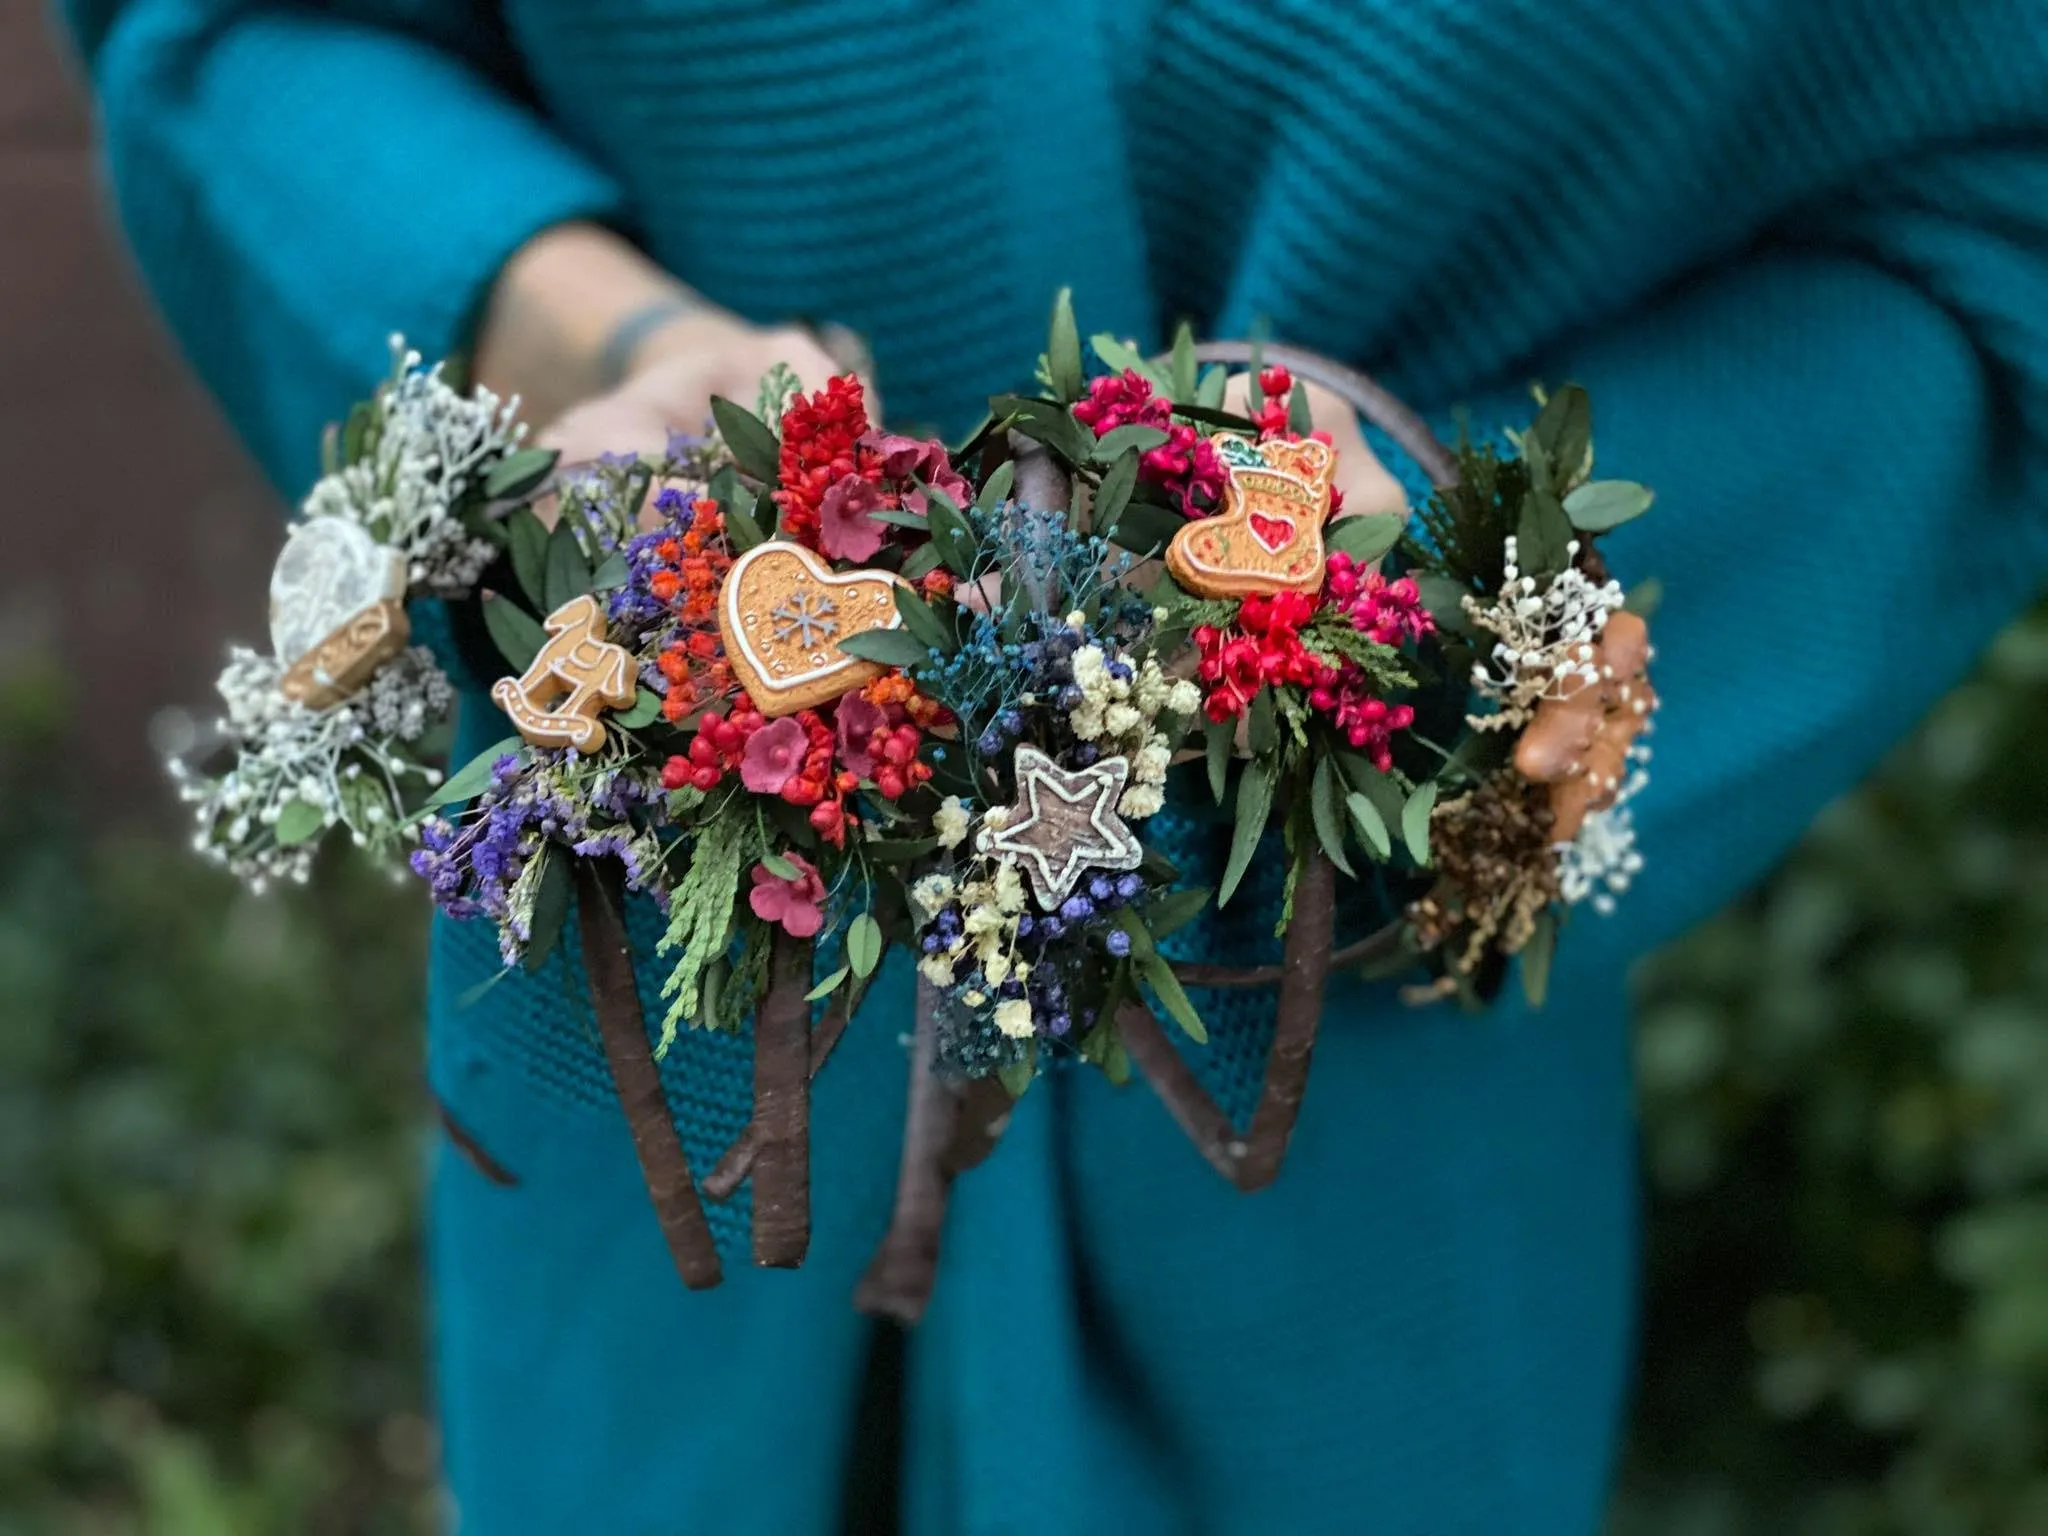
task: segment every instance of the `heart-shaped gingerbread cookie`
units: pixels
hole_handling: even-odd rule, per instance
[[[865,570],[836,575],[807,547],[772,539],[743,553],[728,571],[720,592],[719,625],[726,654],[737,679],[761,714],[774,719],[829,702],[888,670],[882,664],[841,652],[839,642],[859,633],[902,627],[893,592],[903,582],[890,573]]]
[[[1183,588],[1209,598],[1236,598],[1292,590],[1312,592],[1321,587],[1325,564],[1324,523],[1330,511],[1334,451],[1317,441],[1251,443],[1226,432],[1213,439],[1228,476],[1223,511],[1179,529],[1165,554],[1170,571]]]

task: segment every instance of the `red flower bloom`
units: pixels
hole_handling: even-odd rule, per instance
[[[800,394],[792,402],[782,420],[779,465],[780,488],[773,494],[780,513],[777,530],[785,537],[815,547],[823,497],[836,482],[857,471],[856,444],[870,429],[861,382],[851,374],[830,378],[825,388],[807,397]]]

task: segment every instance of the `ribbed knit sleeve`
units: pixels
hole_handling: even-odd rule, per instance
[[[459,0],[421,0],[390,8],[404,17],[382,25],[365,4],[320,10],[239,0],[63,0],[90,68],[113,193],[145,278],[187,352],[271,477],[290,494],[310,481],[322,425],[367,392],[388,366],[387,337],[400,329],[430,358],[461,345],[463,327],[502,261],[535,231],[566,218],[615,214],[621,197],[611,180],[511,97],[486,48],[496,31]]]
[[[1577,376],[1593,390],[1602,463],[1656,487],[1661,505],[1609,541],[1611,557],[1629,579],[1662,575],[1669,596],[1652,626],[1665,705],[1654,738],[1651,788],[1634,807],[1651,866],[1606,932],[1633,952],[1703,916],[1769,867],[1831,796],[1860,777],[1963,672],[2000,625],[2037,592],[2048,563],[2048,135],[2016,135],[1942,147],[1872,170],[1850,191],[1806,207],[1753,253],[1653,305],[1625,328],[1566,351],[1553,376]]]

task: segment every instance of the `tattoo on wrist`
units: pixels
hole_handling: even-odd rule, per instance
[[[604,341],[597,363],[600,389],[610,390],[623,382],[640,347],[654,332],[676,319],[703,311],[708,306],[692,296],[673,294],[654,301],[631,312],[617,323]]]

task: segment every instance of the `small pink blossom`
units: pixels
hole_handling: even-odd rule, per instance
[[[824,494],[820,504],[819,546],[831,558],[858,562],[872,558],[882,546],[887,533],[886,526],[868,514],[893,504],[891,496],[878,484],[858,474],[849,474],[836,481]]]
[[[841,698],[836,707],[835,725],[837,757],[844,768],[860,777],[869,777],[876,769],[872,745],[874,733],[887,725],[887,715],[883,709],[858,693],[849,693]]]
[[[934,488],[963,506],[972,501],[975,487],[953,467],[945,445],[936,439],[918,439],[875,431],[864,436],[858,446],[875,455],[884,479],[898,487],[904,509],[920,516],[926,515],[926,496],[917,487],[918,482]]]
[[[1171,413],[1170,402],[1155,396],[1151,382],[1134,369],[1126,369],[1123,373],[1096,378],[1089,383],[1086,396],[1071,407],[1074,418],[1092,429],[1098,438],[1123,425],[1141,425],[1165,428]]]
[[[791,937],[808,938],[815,936],[824,924],[821,904],[825,891],[819,871],[802,856],[793,852],[781,855],[782,859],[798,871],[796,879],[781,878],[764,862],[754,866],[751,872],[752,888],[749,893],[749,904],[756,916],[767,922],[778,923]]]
[[[805,728],[795,718],[782,718],[758,729],[747,740],[741,764],[741,778],[745,787],[754,794],[777,795],[802,766],[809,743]]]

